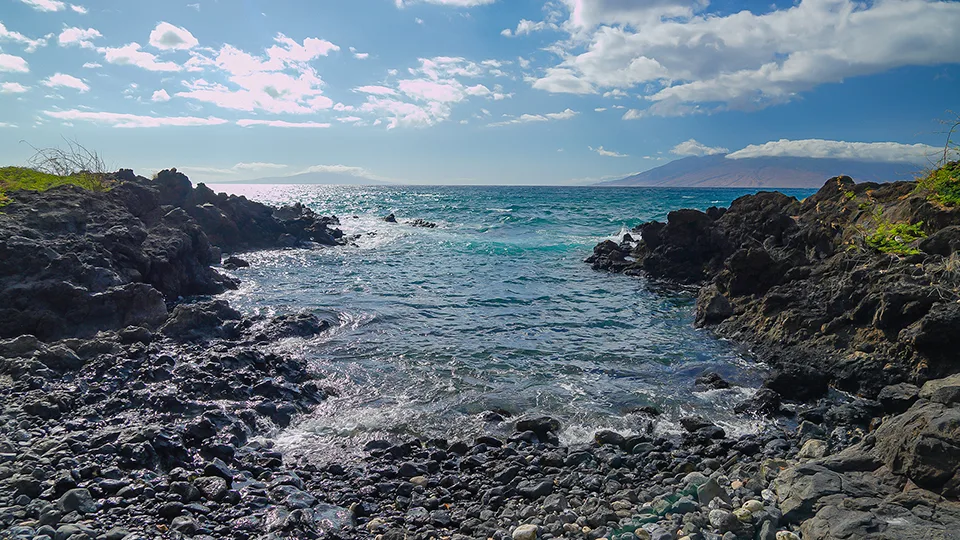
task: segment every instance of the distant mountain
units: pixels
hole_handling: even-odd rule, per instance
[[[919,164],[871,162],[844,159],[803,158],[797,157],[771,157],[727,159],[723,154],[679,159],[648,171],[617,180],[603,182],[596,185],[607,186],[711,187],[768,188],[820,188],[830,176],[847,175],[859,182],[871,181],[882,182],[913,179],[922,168]]]
[[[242,181],[236,183],[251,184],[310,184],[333,185],[394,185],[393,183],[374,179],[347,172],[327,171],[320,172],[307,172],[290,176],[274,177],[268,177]]]

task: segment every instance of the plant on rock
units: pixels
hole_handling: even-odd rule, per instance
[[[918,180],[918,189],[926,193],[928,198],[946,206],[960,206],[960,162],[952,162],[946,164],[939,168],[930,172],[927,176]]]
[[[913,245],[915,241],[926,238],[927,234],[922,229],[923,222],[915,224],[881,222],[874,233],[865,238],[867,246],[883,253],[902,255],[910,255],[919,254],[920,250]]]

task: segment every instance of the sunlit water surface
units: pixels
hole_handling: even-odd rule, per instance
[[[667,432],[677,430],[676,419],[685,414],[702,414],[735,434],[757,429],[757,421],[732,414],[732,405],[753,391],[762,378],[764,368],[741,356],[736,346],[693,327],[694,300],[690,292],[673,291],[640,278],[596,272],[582,262],[600,240],[617,238],[639,222],[664,218],[671,209],[722,206],[750,191],[730,189],[688,190],[629,188],[217,185],[212,188],[274,204],[300,202],[325,215],[338,215],[344,233],[360,236],[354,246],[262,252],[244,255],[252,266],[233,273],[244,282],[239,290],[226,294],[233,305],[248,313],[274,313],[307,309],[334,323],[333,329],[312,340],[288,340],[277,347],[303,357],[337,394],[277,437],[282,446],[321,457],[353,455],[363,442],[375,438],[408,439],[412,437],[470,438],[483,433],[509,434],[513,421],[488,422],[483,413],[501,409],[516,415],[550,415],[562,420],[564,442],[583,442],[601,428],[633,433],[644,423],[633,409],[652,404],[665,412],[655,429]],[[693,381],[704,370],[714,370],[741,387],[718,391],[695,392]],[[403,223],[418,217],[439,224],[435,229],[416,228]],[[400,224],[385,223],[380,217],[394,212]]]

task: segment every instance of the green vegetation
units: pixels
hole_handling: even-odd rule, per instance
[[[85,172],[62,176],[48,173],[29,168],[12,166],[0,168],[0,206],[10,203],[8,192],[18,190],[44,191],[62,185],[75,185],[93,191],[101,192],[108,190],[110,186],[102,174],[87,173]]]
[[[107,191],[111,186],[111,182],[107,180],[106,169],[103,159],[97,152],[89,150],[78,142],[65,139],[66,147],[37,148],[30,146],[36,151],[28,163],[29,167],[20,167],[14,166],[0,167],[0,207],[9,204],[11,200],[8,193],[17,190],[44,191],[62,185],[75,185],[88,190],[100,192]]]
[[[917,189],[922,192],[926,193],[927,198],[946,206],[960,206],[960,162],[952,162],[932,171],[926,176],[918,181]]]
[[[881,222],[874,233],[866,237],[866,245],[878,251],[884,253],[902,255],[912,255],[919,254],[920,250],[910,245],[917,240],[926,238],[927,234],[922,229],[923,222],[915,224]]]

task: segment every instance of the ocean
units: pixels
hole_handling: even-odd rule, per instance
[[[734,198],[757,190],[563,187],[335,186],[223,184],[209,187],[273,204],[302,203],[324,215],[338,215],[344,233],[359,236],[352,246],[260,252],[242,255],[252,266],[232,272],[243,284],[225,296],[237,308],[249,314],[309,310],[334,323],[331,330],[312,340],[292,339],[277,344],[279,350],[305,358],[334,396],[275,437],[282,447],[333,459],[356,456],[366,440],[425,438],[471,439],[479,434],[509,435],[517,417],[549,415],[563,422],[562,442],[586,442],[597,430],[610,429],[626,434],[650,429],[648,418],[635,410],[650,405],[664,411],[651,428],[658,433],[678,432],[680,417],[699,413],[734,435],[756,431],[764,420],[733,414],[733,404],[751,395],[766,371],[735,346],[693,326],[694,293],[635,277],[596,272],[583,262],[600,240],[618,239],[633,226],[652,219],[664,220],[669,210],[729,205]],[[727,390],[695,391],[694,380],[703,371],[716,371],[735,386]],[[419,218],[438,224],[434,229],[412,227],[404,222]],[[813,193],[808,190],[783,190],[799,198]],[[386,223],[380,218],[393,212],[399,223]],[[489,420],[488,411],[499,411],[505,420]]]

